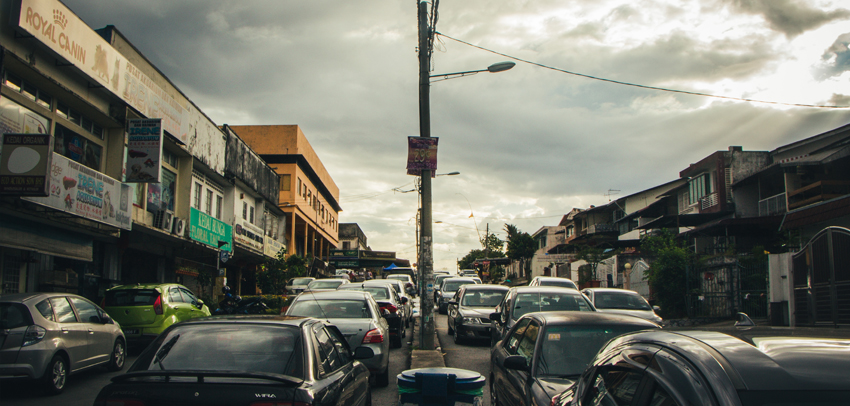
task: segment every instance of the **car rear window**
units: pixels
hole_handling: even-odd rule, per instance
[[[324,281],[314,281],[309,284],[307,288],[314,289],[335,289],[344,282],[338,278],[334,280]]]
[[[640,296],[635,294],[612,292],[596,292],[594,301],[597,308],[608,309],[646,310],[650,310],[652,309],[648,302]]]
[[[19,303],[0,303],[0,329],[12,329],[20,327],[28,326],[33,324],[33,320],[28,308],[24,305]]]
[[[364,300],[310,299],[305,298],[304,300],[297,300],[288,310],[287,315],[320,318],[345,318],[349,319],[372,318],[368,303]]]
[[[444,283],[444,285],[443,290],[449,292],[453,292],[459,289],[460,286],[475,283],[472,281],[449,281]]]
[[[159,292],[153,289],[120,289],[122,290],[106,291],[105,306],[152,306],[159,296]]]
[[[515,300],[513,318],[514,320],[527,313],[542,311],[592,311],[594,310],[588,303],[580,293],[534,293],[524,293],[518,294]]]
[[[545,280],[540,282],[540,286],[555,286],[571,288],[575,289],[578,287],[571,281],[565,281],[549,280]]]
[[[243,323],[209,323],[178,326],[157,338],[139,358],[130,371],[152,370],[156,371],[179,370],[214,371],[250,371],[286,375],[303,379],[301,331],[299,327],[266,325]]]

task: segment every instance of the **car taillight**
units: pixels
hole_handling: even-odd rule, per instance
[[[155,313],[155,314],[160,315],[164,314],[163,313],[163,309],[162,305],[161,296],[158,296],[153,305]]]
[[[362,341],[362,344],[378,343],[382,343],[384,341],[384,337],[382,333],[377,329],[372,329],[365,335]]]
[[[35,344],[43,340],[46,333],[46,329],[40,326],[36,325],[30,325],[25,332],[23,341],[21,345],[23,347]]]
[[[388,304],[379,308],[382,310],[386,310],[393,314],[395,314],[397,311],[397,307],[391,304]]]

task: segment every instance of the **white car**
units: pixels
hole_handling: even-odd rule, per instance
[[[599,312],[604,312],[624,314],[642,318],[660,324],[662,323],[662,318],[655,313],[656,307],[651,306],[638,292],[623,289],[611,288],[586,288],[581,291],[593,304]]]
[[[578,290],[578,286],[571,279],[559,277],[541,276],[535,276],[529,284],[529,286],[559,286],[573,289]]]

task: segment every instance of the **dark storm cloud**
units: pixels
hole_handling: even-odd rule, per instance
[[[826,11],[811,7],[806,1],[784,0],[727,0],[733,7],[748,13],[762,15],[771,27],[791,38],[835,20],[844,20],[850,18],[850,10],[840,8],[830,11]]]

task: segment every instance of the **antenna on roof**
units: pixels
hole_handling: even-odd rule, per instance
[[[608,189],[608,191],[604,196],[608,197],[608,201],[611,202],[611,196],[620,192],[620,190]]]

